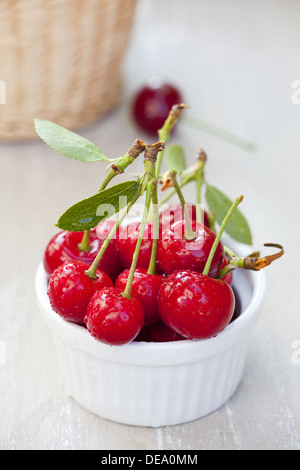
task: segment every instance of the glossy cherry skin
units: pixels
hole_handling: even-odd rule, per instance
[[[122,265],[124,269],[130,268],[137,241],[139,235],[140,227],[140,222],[132,222],[126,226],[122,227],[119,232],[118,245],[119,252]],[[146,223],[137,263],[137,267],[141,267],[145,269],[148,269],[151,256],[153,241],[153,224],[150,222]]]
[[[90,230],[90,241],[91,249],[87,252],[80,250],[78,246],[82,240],[83,232],[77,232],[61,231],[54,235],[49,242],[45,250],[43,260],[45,271],[49,275],[66,260],[78,260],[90,265],[93,261],[101,247],[103,243],[103,239],[100,239],[97,234],[97,229]],[[114,281],[122,269],[116,240],[112,240],[108,246],[100,263],[99,268],[108,274],[110,278]]]
[[[174,223],[171,227],[163,230],[162,235],[158,242],[157,259],[159,266],[164,273],[169,274],[177,270],[188,269],[202,272],[204,268],[211,249],[215,239],[216,235],[211,229],[195,221],[191,221],[192,228],[196,233],[196,238],[193,240],[188,240],[184,237],[185,229],[185,222],[183,220]],[[209,270],[209,275],[213,277],[218,273],[224,258],[224,248],[221,240],[218,245]]]
[[[159,215],[159,219],[162,229],[169,228],[172,224],[176,222],[184,219],[184,215],[183,210],[181,204],[172,204],[161,212]],[[188,203],[186,206],[191,220],[196,220],[196,205]],[[209,222],[208,217],[206,211],[202,211],[203,217],[203,224],[209,227]]]
[[[104,242],[108,236],[115,225],[116,221],[109,219],[99,223],[95,228],[96,233],[98,238]],[[113,245],[117,246],[117,242],[115,241],[119,236],[119,231],[117,228],[116,232],[112,238],[110,243],[115,244]]]
[[[144,323],[144,314],[143,307],[137,299],[124,297],[121,290],[114,287],[102,289],[94,294],[89,303],[84,321],[90,334],[97,340],[112,345],[121,345],[133,341],[140,332]]]
[[[48,294],[51,306],[54,311],[66,320],[72,322],[80,324],[84,324],[83,320],[85,315],[88,304],[92,296],[96,291],[106,287],[112,287],[113,283],[107,274],[100,270],[97,270],[97,279],[91,279],[85,272],[90,266],[80,261],[74,261],[70,260],[65,262],[61,265],[50,275],[48,287]]]
[[[169,276],[162,283],[158,297],[158,308],[162,320],[167,326],[188,339],[207,339],[217,335],[227,326],[231,319],[234,311],[235,303],[235,297],[232,289],[226,282],[209,277],[194,271],[185,270],[175,272]]]
[[[133,116],[136,122],[141,128],[149,133],[154,134],[162,127],[173,105],[182,103],[182,96],[178,89],[173,85],[166,83],[147,84],[139,90],[136,95],[133,102]]]
[[[163,279],[163,275],[156,275],[148,274],[146,269],[142,268],[136,268],[131,290],[131,296],[139,300],[143,307],[145,316],[144,325],[150,325],[160,320],[157,307],[157,298],[160,286]],[[124,291],[126,286],[130,270],[131,269],[125,269],[118,277],[114,286]]]

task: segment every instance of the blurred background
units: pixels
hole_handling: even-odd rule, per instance
[[[158,138],[139,126],[132,111],[136,94],[154,77],[177,88],[186,104],[190,105],[169,141],[184,146],[188,163],[193,164],[198,147],[203,147],[208,157],[205,173],[208,182],[222,190],[232,199],[241,194],[245,196],[241,209],[252,228],[255,249],[262,249],[265,242],[282,243],[286,255],[267,269],[268,286],[262,318],[251,350],[246,393],[252,408],[251,423],[261,418],[273,431],[281,421],[279,437],[273,432],[268,438],[261,428],[255,437],[251,424],[246,430],[238,422],[242,447],[252,446],[259,448],[264,438],[270,447],[300,448],[300,411],[296,393],[299,388],[299,367],[291,363],[292,342],[300,338],[299,302],[299,221],[297,217],[299,200],[300,97],[297,93],[297,82],[300,78],[299,53],[300,36],[299,29],[300,3],[296,0],[254,0],[250,2],[235,0],[84,0],[43,1],[35,0],[0,1],[0,169],[2,267],[0,278],[3,315],[0,338],[7,344],[5,373],[12,389],[10,404],[2,400],[2,416],[11,422],[2,435],[2,445],[9,448],[14,439],[19,447],[48,445],[34,434],[26,439],[21,427],[17,430],[17,412],[30,425],[35,408],[28,398],[39,375],[43,385],[48,381],[42,371],[45,362],[54,376],[47,344],[47,335],[34,310],[33,278],[47,242],[56,231],[54,225],[62,213],[72,204],[95,193],[102,181],[106,164],[97,162],[86,164],[63,157],[37,139],[33,125],[33,118],[48,119],[76,131],[100,147],[111,158],[123,155],[137,137],[151,144]],[[136,161],[127,175],[121,175],[119,181],[142,169],[142,161]],[[36,389],[36,406],[42,403],[48,391]],[[40,358],[32,360],[32,343],[40,346]],[[186,186],[186,199],[194,198],[194,189]],[[236,403],[237,414],[243,410],[243,396]],[[27,390],[21,401],[18,392],[20,388]],[[281,405],[274,414],[274,408],[279,401]]]

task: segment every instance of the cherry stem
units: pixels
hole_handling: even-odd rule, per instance
[[[204,175],[204,168],[207,158],[206,154],[202,148],[200,148],[199,151],[197,158],[198,168],[195,175],[196,191],[196,218],[197,222],[202,223],[203,223],[203,216],[201,206],[201,193]]]
[[[78,245],[79,250],[85,252],[89,252],[91,248],[90,241],[90,230],[85,230],[83,234],[83,236],[81,241]]]
[[[167,172],[167,173],[165,177],[165,181],[168,181],[168,176],[171,180],[175,190],[179,198],[183,211],[184,215],[185,227],[184,238],[189,241],[191,241],[195,239],[197,235],[195,231],[193,231],[189,214],[183,194],[179,185],[176,177],[177,171],[173,169],[172,169]]]
[[[196,176],[200,169],[201,172],[201,167],[203,167],[203,163],[197,159],[196,163],[192,166],[182,171],[181,176],[181,180],[179,184],[180,188],[184,187],[184,186],[192,181],[196,181]],[[173,190],[168,193],[159,203],[159,207],[160,206],[165,203],[177,192],[174,188]]]
[[[180,117],[184,108],[190,107],[186,105],[182,104],[175,104],[171,109],[168,116],[165,121],[161,129],[158,130],[158,134],[159,140],[165,143],[168,141],[171,131],[174,126]],[[155,173],[157,180],[160,175],[160,171],[163,155],[163,151],[158,153]]]
[[[229,247],[224,245],[224,249],[228,256],[231,257],[235,257],[237,256]]]
[[[122,157],[120,159],[117,164],[112,164],[111,169],[104,180],[99,189],[99,192],[106,188],[109,182],[118,174],[122,174],[129,165],[133,163],[133,162],[141,153],[145,151],[146,145],[142,140],[136,139],[132,146],[128,150],[126,154]]]
[[[97,255],[88,270],[85,271],[88,276],[93,279],[94,279],[98,278],[96,272],[104,254],[110,242],[116,233],[120,225],[121,224],[131,208],[135,203],[140,196],[140,194],[138,194],[135,199],[128,204],[123,211],[117,221],[114,225],[107,237],[103,243]]]
[[[208,276],[211,264],[216,250],[225,229],[233,213],[237,207],[242,201],[245,197],[241,195],[235,200],[224,218],[216,236],[205,265],[204,269],[202,273],[207,276]]]
[[[151,180],[147,185],[145,205],[143,215],[141,220],[137,242],[133,256],[131,265],[125,289],[122,295],[127,298],[131,298],[131,290],[135,271],[141,246],[144,234],[146,222],[147,222],[148,213],[152,197],[153,183]]]
[[[144,163],[145,170],[142,175],[143,177],[140,183],[140,189],[138,194],[132,202],[127,205],[106,239],[100,249],[98,253],[90,267],[86,272],[88,276],[94,279],[97,277],[96,272],[100,262],[111,240],[115,234],[119,227],[131,208],[142,194],[144,191],[145,185],[150,181],[152,182],[154,178],[153,177],[157,152],[161,150],[163,144],[160,142],[152,145],[147,145],[145,150]],[[147,181],[144,184],[144,178]]]
[[[176,195],[176,190],[174,189],[168,193],[164,198],[160,200],[159,205],[160,206],[167,202],[175,193]],[[180,188],[181,188],[187,184],[190,180],[188,181],[185,180],[178,183]]]
[[[274,261],[278,259],[283,256],[284,252],[283,246],[279,244],[269,243],[265,243],[263,246],[268,247],[278,248],[279,252],[266,256],[260,258],[258,252],[253,253],[246,257],[239,257],[235,256],[229,259],[228,264],[218,273],[217,278],[221,279],[223,277],[231,271],[236,268],[240,268],[249,270],[258,271],[270,265]]]
[[[146,144],[142,141],[137,138],[131,147],[130,147],[125,155],[119,159],[118,164],[111,165],[111,169],[102,183],[98,191],[99,192],[105,189],[109,183],[113,178],[119,174],[123,173],[128,166],[145,150]],[[80,251],[88,252],[91,248],[90,243],[90,230],[85,230],[81,242],[77,245]]]
[[[155,184],[152,194],[151,210],[152,210],[153,233],[153,240],[152,245],[151,256],[147,273],[150,274],[155,275],[156,273],[156,263],[157,253],[159,234],[159,222],[158,203],[157,184]]]
[[[142,193],[145,187],[146,193],[145,205],[141,223],[140,224],[139,233],[134,253],[132,259],[132,261],[125,289],[122,295],[125,297],[131,298],[131,290],[140,250],[144,234],[146,224],[151,203],[154,188],[157,186],[157,181],[155,177],[155,172],[158,153],[164,149],[165,143],[160,141],[151,145],[147,145],[144,156],[144,175],[141,184]]]

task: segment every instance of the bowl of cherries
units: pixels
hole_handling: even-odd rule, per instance
[[[100,187],[94,195],[74,204],[60,216],[56,225],[60,229],[47,244],[35,278],[36,293],[41,312],[52,334],[66,394],[95,415],[123,424],[155,427],[178,424],[201,418],[225,404],[236,391],[243,377],[248,340],[260,313],[266,287],[264,268],[283,255],[283,248],[280,244],[266,243],[274,253],[263,256],[249,248],[251,237],[249,225],[238,207],[244,196],[231,200],[219,190],[207,183],[204,173],[207,157],[202,148],[197,154],[193,165],[186,167],[183,149],[174,145],[167,147],[170,133],[187,106],[180,103],[173,106],[158,133],[158,141],[149,144],[137,139],[124,155],[110,160],[97,146],[82,137],[51,122],[35,120],[37,134],[48,145],[65,156],[86,162],[107,161],[108,167]],[[113,185],[112,180],[127,169],[134,160],[143,157],[142,174]],[[184,193],[186,184],[195,186],[195,201],[186,203]],[[138,204],[142,210],[142,216],[137,218],[131,214]],[[167,162],[168,169],[161,173],[161,163]],[[170,205],[166,202],[172,197],[177,199]]]

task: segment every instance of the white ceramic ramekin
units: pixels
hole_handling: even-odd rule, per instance
[[[237,389],[243,374],[249,336],[258,318],[265,291],[265,272],[251,272],[238,269],[234,271],[234,283],[241,299],[242,313],[217,336],[207,340],[193,341],[189,340],[161,343],[134,342],[120,346],[110,346],[96,341],[85,328],[65,321],[52,310],[47,295],[47,277],[42,264],[38,268],[35,281],[36,293],[43,316],[53,335],[66,392],[85,408],[94,414],[113,421],[130,425],[155,427],[178,424],[194,420],[209,414],[227,402]]]

